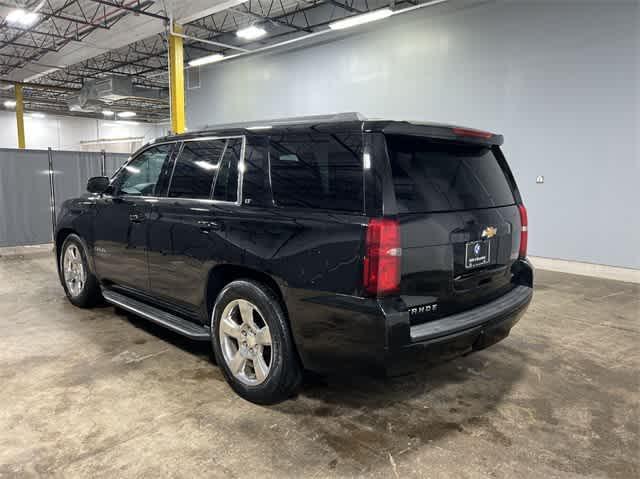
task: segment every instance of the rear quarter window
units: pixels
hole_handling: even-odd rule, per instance
[[[218,173],[214,184],[213,199],[218,201],[237,202],[239,174],[239,166],[242,153],[242,139],[237,138],[227,140],[223,152],[222,157],[219,163]]]
[[[434,141],[422,138],[397,135],[388,135],[387,142],[397,206],[399,213],[452,211],[505,206],[515,203],[510,184],[505,173],[492,149],[486,146]]]
[[[269,143],[269,160],[271,181],[274,203],[278,206],[300,207],[362,213],[363,209],[363,197],[362,136],[360,132],[336,134],[310,132],[272,136]]]

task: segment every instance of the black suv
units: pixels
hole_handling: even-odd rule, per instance
[[[266,404],[289,398],[300,382],[303,368],[322,373],[376,368],[395,374],[420,368],[423,360],[459,355],[484,348],[506,337],[532,299],[533,270],[527,259],[527,213],[501,150],[502,136],[477,130],[442,125],[364,119],[352,114],[213,127],[201,132],[161,138],[139,150],[112,176],[89,179],[88,197],[66,201],[60,214],[55,238],[60,279],[70,301],[81,308],[106,301],[195,340],[211,341],[215,356],[233,390],[250,401]]]

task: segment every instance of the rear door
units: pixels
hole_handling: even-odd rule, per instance
[[[201,304],[208,273],[216,264],[233,260],[233,250],[227,246],[226,233],[226,220],[237,206],[241,174],[239,169],[244,143],[242,137],[209,138],[185,141],[175,163],[167,195],[154,203],[149,236],[149,268],[151,289],[154,295],[174,305],[181,305],[187,314],[196,315]]]
[[[413,323],[428,321],[491,301],[511,289],[511,265],[517,259],[520,227],[520,218],[514,194],[515,186],[498,146],[437,140],[404,135],[387,135],[386,139],[403,247],[401,294],[409,307]]]

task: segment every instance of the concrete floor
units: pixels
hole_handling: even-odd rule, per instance
[[[639,435],[640,289],[638,285],[538,270],[536,296],[530,310],[508,339],[488,350],[428,369],[416,376],[396,380],[340,379],[307,382],[297,398],[274,407],[258,407],[237,397],[227,386],[204,344],[192,343],[135,318],[117,314],[111,306],[88,311],[73,308],[64,298],[49,252],[34,250],[27,255],[0,256],[0,477],[321,477],[337,476],[495,478],[640,477]]]

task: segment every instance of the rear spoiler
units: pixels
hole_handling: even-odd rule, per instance
[[[490,146],[494,145],[499,146],[503,144],[504,140],[503,136],[489,132],[463,127],[435,124],[424,124],[408,122],[389,122],[383,125],[375,122],[365,122],[364,126],[364,130],[375,130],[380,131],[385,134],[396,135],[406,135],[469,143],[480,144]]]

